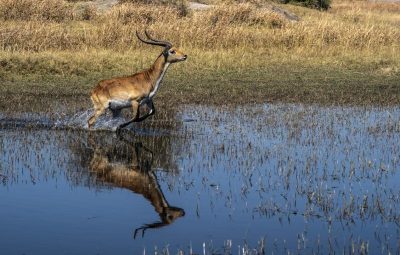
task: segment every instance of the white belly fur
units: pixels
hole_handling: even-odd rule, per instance
[[[109,103],[109,108],[115,110],[116,110],[129,107],[131,106],[131,102],[128,100],[110,100]]]

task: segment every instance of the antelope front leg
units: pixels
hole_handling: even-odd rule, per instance
[[[127,122],[124,123],[117,127],[117,133],[119,133],[121,129],[125,127],[133,122],[135,122],[139,119],[140,113],[140,105],[137,101],[133,101],[131,102],[132,108],[132,112],[134,116],[132,119]]]
[[[89,118],[88,123],[88,128],[91,128],[96,121],[99,116],[105,113],[105,109],[103,108],[97,108],[96,110],[95,108],[95,113]]]
[[[155,110],[156,111],[152,100],[150,98],[146,103],[146,104],[150,109],[149,113],[141,117],[134,121],[139,122],[140,122],[155,114]]]

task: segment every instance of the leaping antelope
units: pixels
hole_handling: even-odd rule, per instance
[[[146,30],[145,34],[149,40],[142,39],[136,30],[137,38],[144,43],[164,47],[162,52],[150,68],[130,76],[114,78],[100,81],[97,85],[91,92],[91,99],[93,103],[95,112],[88,120],[88,126],[90,129],[99,116],[105,113],[108,108],[113,112],[113,116],[118,115],[123,108],[132,107],[133,117],[131,120],[120,125],[117,129],[117,131],[133,122],[139,122],[144,120],[155,113],[155,109],[152,99],[158,90],[161,82],[170,64],[173,63],[183,61],[187,59],[187,55],[183,53],[172,45],[170,42],[158,40],[151,37]],[[140,116],[140,106],[146,104],[150,109],[147,114]]]

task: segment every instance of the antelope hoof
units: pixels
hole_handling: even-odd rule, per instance
[[[123,127],[119,126],[118,126],[115,131],[117,135],[120,135]]]

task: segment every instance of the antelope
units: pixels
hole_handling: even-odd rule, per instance
[[[140,143],[136,143],[134,147],[132,158],[126,156],[119,160],[111,160],[109,156],[110,152],[101,147],[96,147],[91,161],[89,167],[91,172],[96,174],[97,181],[99,181],[107,183],[117,187],[125,188],[139,194],[143,195],[143,197],[150,201],[156,212],[159,214],[160,220],[153,223],[143,225],[142,227],[135,229],[134,236],[135,239],[138,232],[142,230],[142,236],[144,236],[145,230],[150,229],[159,228],[173,223],[176,219],[185,215],[185,211],[179,207],[170,206],[163,193],[158,182],[157,177],[151,168],[153,157],[153,153]],[[144,152],[150,152],[150,160],[146,160],[146,156]]]
[[[141,72],[136,73],[130,76],[114,78],[100,81],[92,91],[90,97],[94,107],[95,113],[88,119],[88,127],[91,128],[99,116],[105,113],[107,109],[111,109],[113,116],[117,116],[123,108],[131,107],[134,118],[118,126],[117,131],[125,127],[133,122],[140,122],[144,120],[155,113],[155,108],[152,99],[157,92],[164,76],[170,64],[186,60],[187,56],[178,49],[172,46],[171,42],[158,40],[151,37],[145,29],[145,34],[148,40],[142,38],[136,30],[136,35],[139,40],[146,44],[165,47],[162,52],[151,67]],[[145,105],[150,109],[147,114],[140,116],[140,106]]]

